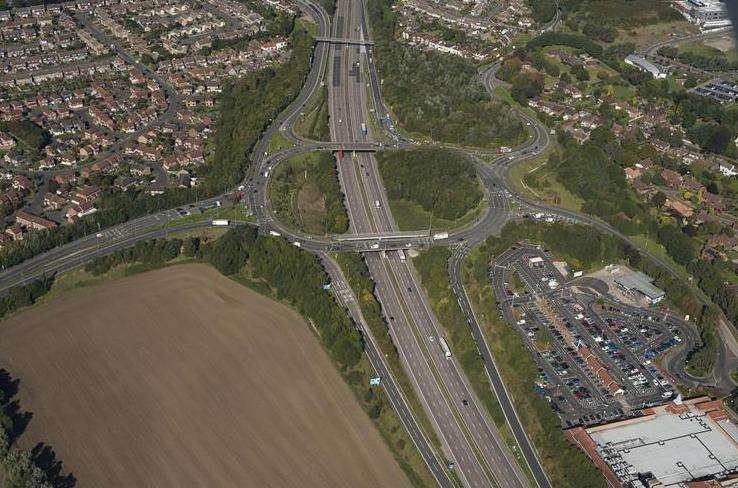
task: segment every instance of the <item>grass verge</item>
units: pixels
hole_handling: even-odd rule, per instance
[[[464,267],[463,280],[475,309],[481,326],[496,362],[505,385],[513,401],[523,426],[536,449],[553,486],[577,488],[585,486],[589,488],[605,487],[605,480],[592,464],[585,454],[569,442],[561,428],[557,418],[544,398],[531,390],[537,377],[537,368],[530,352],[526,349],[518,332],[500,318],[491,286],[487,281],[479,281],[478,275],[486,276],[486,273],[478,273],[473,270],[486,269],[488,265],[484,260],[484,254],[474,249],[467,259]]]
[[[450,249],[435,247],[423,252],[413,260],[436,316],[443,327],[449,345],[460,364],[476,395],[482,402],[508,446],[516,457],[518,463],[532,482],[532,475],[527,464],[518,449],[516,441],[510,430],[498,400],[491,387],[485,368],[483,359],[479,353],[465,316],[458,303],[448,276],[447,266],[451,253]]]

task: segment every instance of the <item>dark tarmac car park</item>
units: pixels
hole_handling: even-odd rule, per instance
[[[670,314],[653,309],[638,308],[622,303],[590,286],[597,280],[590,278],[574,281],[564,275],[554,264],[553,257],[546,251],[534,245],[521,243],[504,252],[491,263],[490,276],[496,297],[503,297],[497,302],[502,317],[517,328],[538,365],[538,379],[533,389],[547,398],[565,427],[597,424],[636,414],[642,408],[671,400],[675,395],[669,372],[660,370],[653,362],[656,358],[683,344],[684,330],[689,325]]]

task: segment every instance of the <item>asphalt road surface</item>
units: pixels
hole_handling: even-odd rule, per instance
[[[269,212],[264,173],[288,156],[316,150],[346,148],[338,169],[346,196],[353,234],[397,233],[374,157],[368,152],[352,152],[348,149],[376,149],[369,118],[375,116],[385,130],[388,111],[383,105],[371,47],[317,43],[312,68],[301,94],[275,119],[263,135],[252,154],[254,164],[243,184],[258,224],[265,231],[277,229],[288,239],[300,242],[305,249],[315,252],[352,250],[367,251],[376,239],[354,242],[338,242],[334,239],[303,235],[282,227]],[[387,251],[385,259],[378,253],[367,253],[367,259],[403,362],[445,446],[445,457],[454,462],[460,478],[469,486],[524,486],[528,483],[470,388],[454,359],[447,360],[437,343],[442,333],[412,266],[395,251]],[[512,192],[505,183],[510,166],[544,151],[549,143],[548,129],[521,111],[520,116],[530,126],[531,136],[522,146],[490,163],[480,160],[476,151],[464,151],[477,167],[486,188],[488,207],[480,220],[432,244],[458,246],[449,265],[454,288],[468,316],[494,388],[501,401],[506,416],[539,486],[549,486],[508,398],[459,281],[459,266],[467,250],[501,228],[511,216],[511,202],[531,211],[542,211],[613,234],[640,248],[611,226],[592,217],[529,201]],[[64,245],[0,272],[0,292],[40,276],[66,271],[107,253],[127,247],[140,240],[166,236],[170,232],[201,227],[209,223],[178,223],[181,214],[171,209],[128,222]],[[297,3],[318,25],[318,36],[368,38],[363,2],[339,1],[333,26],[323,8],[306,0]],[[300,140],[292,129],[298,115],[323,80],[328,84],[332,143]],[[449,481],[437,467],[441,462],[420,433],[410,428],[412,416],[399,390],[390,397],[397,409],[406,408],[400,415],[429,467],[442,485]],[[736,362],[738,346],[726,327],[721,328],[722,341],[714,383],[726,388],[733,383],[728,376]],[[266,155],[270,138],[280,131],[297,146],[274,155]],[[400,240],[415,246],[430,243],[427,237],[408,239],[398,237],[393,247],[402,247]],[[497,65],[482,74],[486,86],[494,87]],[[641,252],[678,276],[677,271],[643,248]],[[408,142],[391,132],[392,147],[405,147]],[[376,356],[369,355],[376,370],[391,375]],[[360,128],[363,122],[367,127],[366,133]],[[214,198],[197,204],[213,203]]]

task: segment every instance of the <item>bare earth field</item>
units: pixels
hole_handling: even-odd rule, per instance
[[[305,322],[290,309],[241,286],[204,265],[180,265],[68,293],[0,323],[0,364],[21,380],[19,399],[23,408],[34,413],[22,442],[26,447],[43,441],[55,448],[59,460],[78,478],[78,487],[106,486],[191,487],[389,487],[408,486],[408,481]]]

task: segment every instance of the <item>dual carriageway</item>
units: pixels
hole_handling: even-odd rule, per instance
[[[609,225],[589,217],[528,201],[510,191],[506,184],[507,170],[514,164],[544,151],[550,143],[548,129],[526,113],[519,114],[532,131],[529,140],[492,164],[482,160],[477,152],[460,149],[475,164],[486,189],[487,207],[478,221],[435,241],[426,233],[398,233],[372,152],[382,148],[410,147],[410,143],[387,127],[388,111],[381,98],[379,81],[372,59],[372,48],[363,1],[338,0],[333,24],[323,8],[309,0],[298,0],[298,4],[319,26],[311,70],[301,93],[269,126],[255,148],[252,169],[242,187],[247,193],[251,211],[264,232],[277,232],[320,256],[332,279],[338,300],[345,306],[365,335],[367,354],[401,420],[440,486],[454,486],[447,463],[455,462],[454,471],[465,486],[517,487],[531,484],[471,388],[454,358],[447,359],[437,342],[443,334],[411,263],[390,250],[433,244],[455,246],[449,269],[452,283],[482,356],[492,385],[536,486],[546,487],[550,485],[506,391],[460,279],[461,264],[468,250],[502,227],[513,216],[512,204],[525,211],[540,211],[617,234]],[[351,223],[350,235],[337,238],[304,235],[284,227],[272,216],[267,196],[268,175],[276,165],[292,156],[318,150],[330,150],[343,155],[337,163]],[[97,257],[125,248],[140,240],[164,237],[166,233],[203,227],[209,223],[176,223],[181,216],[175,209],[146,216],[59,247],[0,273],[0,292],[42,276],[66,271]],[[444,452],[438,452],[428,441],[363,320],[357,301],[339,268],[326,251],[363,251],[401,360],[442,443]],[[293,126],[305,106],[324,82],[328,84],[331,142],[303,140],[294,133]],[[271,156],[267,152],[269,140],[279,132],[292,141],[295,146]],[[361,125],[375,116],[378,127],[389,129],[393,142],[385,145],[373,141],[373,124]],[[491,92],[499,65],[493,65],[482,73],[483,82]],[[196,205],[210,205],[217,199],[209,199]]]

